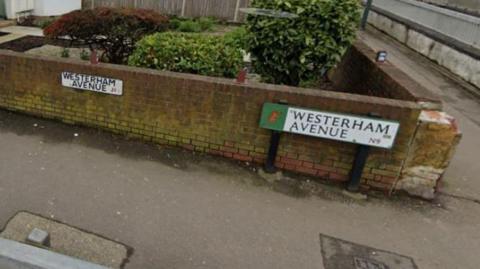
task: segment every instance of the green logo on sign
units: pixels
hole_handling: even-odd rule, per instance
[[[260,122],[260,126],[263,128],[280,131],[283,131],[283,128],[287,114],[288,108],[287,106],[278,104],[270,103],[265,103],[263,107],[262,114]]]

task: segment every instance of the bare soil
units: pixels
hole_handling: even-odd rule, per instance
[[[31,36],[25,36],[27,37],[20,38],[6,43],[0,44],[0,49],[4,49],[11,50],[18,52],[23,52],[46,45],[50,45],[66,47],[76,47],[68,40],[48,39],[43,37]]]

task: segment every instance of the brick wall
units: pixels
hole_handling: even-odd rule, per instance
[[[371,112],[377,113],[384,118],[398,121],[402,124],[395,145],[392,150],[374,149],[368,160],[363,176],[363,187],[380,189],[389,192],[393,190],[402,172],[417,126],[420,109],[415,102],[364,96],[344,93],[251,83],[240,85],[231,80],[103,64],[95,65],[67,59],[32,56],[0,50],[0,107],[52,119],[57,119],[70,124],[79,124],[97,127],[147,141],[175,146],[243,161],[263,163],[269,146],[270,132],[258,127],[262,104],[286,99],[290,105],[327,111],[365,115]],[[346,181],[352,165],[356,145],[291,134],[282,134],[277,164],[279,168],[338,182]],[[61,86],[61,75],[63,71],[102,76],[124,80],[124,96],[116,96],[75,90]]]
[[[440,98],[409,77],[409,76],[389,62],[381,63],[376,63],[376,55],[378,54],[365,44],[358,40],[349,50],[335,69],[330,72],[329,77],[337,88],[352,93],[411,101],[419,103],[424,108],[441,110],[442,107]]]

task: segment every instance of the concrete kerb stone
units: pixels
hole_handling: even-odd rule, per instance
[[[15,26],[6,26],[8,27],[1,28],[0,31],[3,32],[14,34],[16,34],[26,36],[26,35],[33,36],[37,36],[41,37],[44,36],[43,31],[41,28],[35,27]]]
[[[425,56],[428,57],[433,46],[435,42],[434,40],[418,32],[411,29],[410,30],[409,28],[407,36],[408,34],[407,43],[406,41],[407,46]]]
[[[399,41],[403,43],[407,42],[408,34],[408,28],[404,25],[398,23],[392,22],[392,26],[390,32],[393,37]]]
[[[0,268],[5,269],[109,269],[109,268],[60,254],[43,249],[31,246],[14,241],[0,238]]]
[[[405,44],[409,47],[439,64],[468,82],[480,88],[480,61],[471,56],[461,52],[456,49],[441,42],[433,39],[418,31],[413,29],[409,26],[372,11],[369,20],[370,24],[401,42]],[[404,33],[407,36],[404,38]]]
[[[19,212],[8,222],[5,228],[0,235],[0,237],[22,243],[30,243],[27,239],[33,228],[44,230],[50,235],[50,245],[49,250],[71,257],[113,268],[121,268],[129,256],[130,250],[124,245],[78,229],[56,221],[26,212]]]
[[[11,41],[19,39],[26,36],[25,34],[17,34],[12,33],[2,36],[0,36],[0,44],[6,43]]]

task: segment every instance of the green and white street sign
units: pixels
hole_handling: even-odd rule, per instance
[[[394,121],[351,115],[318,111],[301,108],[292,107],[285,105],[270,103],[265,103],[263,107],[260,123],[260,127],[273,130],[317,137],[375,147],[390,149],[393,145],[399,130],[400,124]]]

